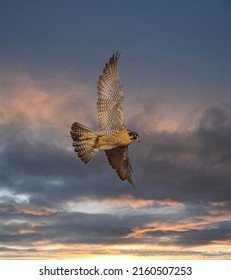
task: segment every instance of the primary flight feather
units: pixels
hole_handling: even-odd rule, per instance
[[[99,131],[94,131],[87,127],[79,123],[75,122],[72,124],[70,133],[73,140],[73,146],[75,151],[83,162],[86,163],[99,151],[105,151],[109,162],[113,169],[115,169],[122,180],[126,180],[134,186],[131,175],[132,169],[128,154],[128,145],[136,141],[140,141],[138,134],[127,128],[124,123],[122,102],[123,104],[123,88],[121,84],[120,85],[118,66],[119,55],[118,52],[113,55],[103,69],[103,74],[99,76],[98,87],[98,98],[97,103]]]

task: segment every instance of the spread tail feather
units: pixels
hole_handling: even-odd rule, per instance
[[[71,129],[70,133],[73,140],[73,146],[75,151],[83,162],[86,163],[100,150],[96,147],[97,141],[99,136],[98,133],[79,123],[75,122],[71,125]]]

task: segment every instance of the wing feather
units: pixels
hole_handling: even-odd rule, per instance
[[[123,88],[119,80],[118,62],[119,56],[118,52],[112,56],[109,61],[104,67],[103,74],[99,77],[98,86],[98,98],[97,103],[98,117],[98,121],[100,130],[104,130],[107,131],[120,128],[124,126],[123,113],[122,105],[123,103]]]
[[[119,176],[121,180],[126,180],[134,186],[131,174],[133,170],[132,169],[131,163],[129,159],[128,152],[128,146],[122,146],[109,150],[105,151],[106,154],[109,162],[113,169],[115,169]]]

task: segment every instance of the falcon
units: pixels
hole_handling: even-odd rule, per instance
[[[86,164],[94,155],[100,151],[105,151],[109,163],[116,171],[121,180],[126,180],[134,186],[131,174],[132,168],[128,153],[128,146],[134,142],[140,141],[139,135],[135,132],[127,128],[124,123],[123,110],[123,88],[120,82],[118,65],[119,53],[113,54],[108,63],[106,63],[103,70],[103,74],[99,76],[98,85],[98,96],[97,105],[98,117],[99,131],[95,131],[77,122],[72,123],[70,134],[73,140],[73,146],[75,151],[81,160]]]

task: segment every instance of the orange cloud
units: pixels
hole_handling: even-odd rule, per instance
[[[130,195],[124,195],[119,198],[106,199],[101,202],[112,205],[119,205],[124,204],[128,205],[133,208],[139,208],[151,205],[162,205],[174,207],[184,207],[185,205],[184,203],[175,201],[167,200],[157,200],[137,199]]]
[[[52,208],[47,208],[49,207],[41,208],[23,208],[19,207],[14,210],[14,214],[18,213],[29,214],[36,216],[39,216],[52,214],[58,211],[56,210],[58,209]]]
[[[83,122],[88,122],[93,112],[92,107],[95,106],[96,101],[92,102],[90,90],[86,85],[74,84],[65,80],[64,81],[60,80],[47,82],[47,85],[40,85],[27,74],[21,74],[19,75],[2,79],[0,86],[0,101],[1,105],[0,112],[0,123],[3,124],[9,122],[17,122],[19,121],[26,122],[31,125],[31,127],[37,128],[42,125],[46,125],[49,123],[53,126],[58,127],[76,120]]]

